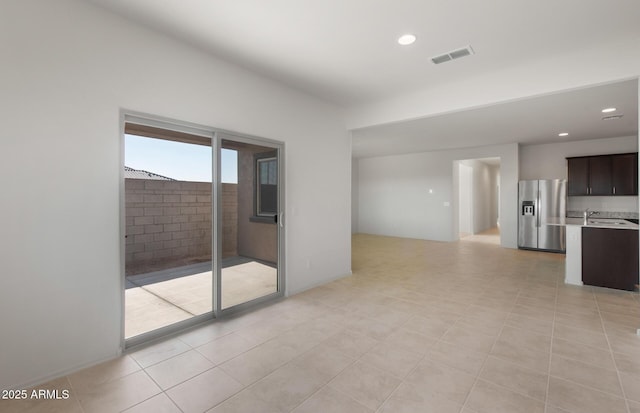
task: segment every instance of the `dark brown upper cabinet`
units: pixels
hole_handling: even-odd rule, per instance
[[[638,195],[638,153],[628,153],[626,154],[618,154],[567,158],[568,164],[568,196],[574,196],[598,196]]]
[[[632,153],[630,154],[626,154],[614,155],[612,158],[612,172],[613,194],[616,195],[638,195],[638,153]]]
[[[610,156],[589,157],[589,178],[590,186],[589,195],[613,195],[612,184],[612,160]]]
[[[568,195],[573,196],[588,195],[590,186],[589,181],[589,158],[585,157],[581,157],[577,158],[567,158],[568,164]]]

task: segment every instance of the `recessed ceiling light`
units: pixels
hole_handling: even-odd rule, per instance
[[[398,42],[399,44],[404,46],[413,44],[416,40],[416,36],[412,34],[407,34],[403,35],[398,38]]]
[[[608,113],[616,111],[616,108],[612,107],[608,108],[606,108],[602,110],[602,113]]]
[[[559,133],[558,136],[560,137],[564,137],[569,135],[569,133],[565,132],[561,132],[563,133]]]

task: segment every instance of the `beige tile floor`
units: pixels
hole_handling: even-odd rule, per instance
[[[640,302],[636,294],[596,288],[567,286],[562,283],[564,263],[563,255],[506,249],[483,242],[442,243],[364,235],[353,236],[353,275],[300,294],[259,310],[204,326],[131,353],[110,362],[53,381],[45,387],[71,390],[71,399],[61,402],[0,403],[1,411],[128,412],[316,412],[561,413],[640,412],[640,339],[634,332],[640,325]]]
[[[125,289],[125,337],[129,338],[147,332],[208,312],[212,311],[212,271],[207,271],[134,288]],[[227,267],[222,269],[222,308],[226,308],[242,303],[273,293],[277,291],[277,269],[256,261],[251,261]]]
[[[495,227],[480,233],[476,234],[460,234],[461,241],[486,243],[496,245],[500,245],[500,235],[499,228]]]

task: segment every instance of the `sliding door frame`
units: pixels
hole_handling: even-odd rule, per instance
[[[276,151],[278,189],[277,235],[277,287],[275,292],[228,308],[222,309],[222,259],[218,260],[215,271],[216,277],[214,284],[220,286],[217,292],[215,311],[217,317],[229,315],[243,311],[248,308],[285,296],[285,270],[284,209],[285,196],[284,177],[284,143],[276,141],[227,131],[218,130],[215,137],[219,148],[214,155],[217,159],[213,162],[217,165],[217,186],[221,187],[221,140],[226,140],[253,145],[271,148]],[[222,212],[213,218],[217,221],[216,238],[222,241]],[[222,257],[222,243],[219,241],[214,252],[218,257]],[[214,202],[218,211],[222,211],[222,198],[220,195]]]
[[[212,127],[191,123],[129,110],[120,109],[120,127],[119,131],[120,147],[120,290],[121,327],[120,325],[121,351],[176,333],[180,331],[224,317],[281,297],[285,296],[285,244],[284,217],[285,204],[284,153],[284,142],[249,135]],[[153,127],[205,137],[211,140],[212,160],[212,294],[212,311],[126,339],[125,334],[125,293],[126,279],[125,262],[126,228],[124,162],[125,158],[125,127],[126,123]],[[221,143],[222,139],[274,148],[277,152],[278,166],[278,203],[277,244],[278,248],[277,281],[277,292],[222,310],[221,305],[222,238]]]

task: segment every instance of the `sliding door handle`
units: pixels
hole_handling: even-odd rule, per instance
[[[280,227],[283,228],[283,218],[284,212],[280,212],[280,215],[278,219]]]

